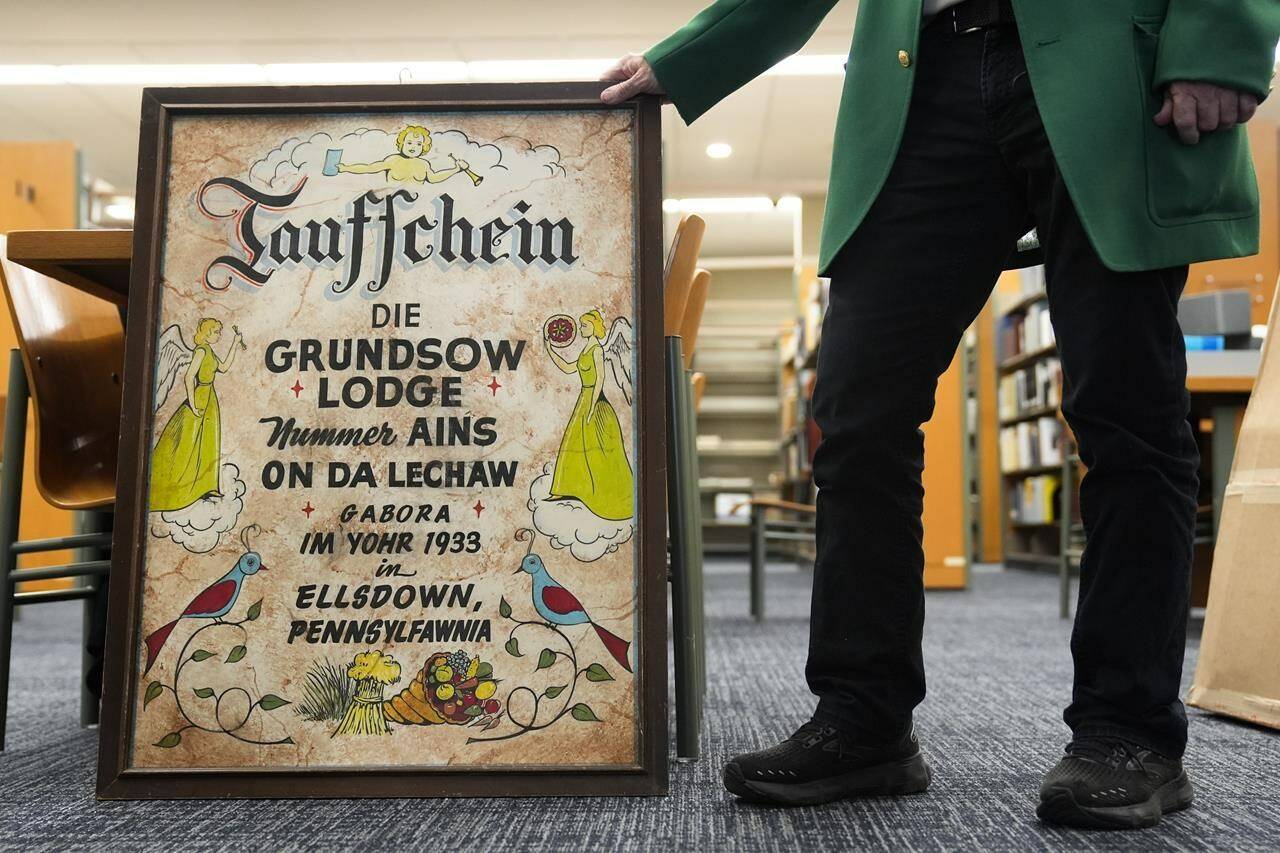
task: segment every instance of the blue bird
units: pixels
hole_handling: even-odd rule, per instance
[[[219,619],[229,613],[237,601],[245,578],[265,569],[258,553],[249,549],[247,538],[250,531],[259,532],[261,527],[253,523],[242,530],[241,540],[245,550],[233,568],[195,597],[187,606],[179,617],[161,627],[146,637],[147,659],[144,674],[151,668],[173,630],[182,619]]]
[[[551,577],[539,555],[532,553],[532,541],[530,549],[515,572],[524,572],[532,576],[532,597],[534,608],[542,618],[552,625],[567,626],[590,624],[611,656],[628,672],[633,671],[628,659],[630,643],[594,623],[577,597]],[[528,537],[532,540],[532,532]]]

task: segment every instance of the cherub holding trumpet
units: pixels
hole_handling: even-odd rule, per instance
[[[347,164],[339,162],[341,155],[339,150],[328,150],[324,174],[331,175],[339,173],[364,174],[385,173],[390,181],[405,183],[441,183],[456,174],[465,174],[477,187],[484,178],[471,170],[468,162],[449,155],[453,165],[442,169],[434,169],[425,157],[432,149],[431,132],[423,126],[411,125],[401,130],[396,137],[397,153],[390,155],[378,162],[366,164]]]

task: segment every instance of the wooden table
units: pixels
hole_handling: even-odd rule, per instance
[[[1210,472],[1213,497],[1213,519],[1215,536],[1217,530],[1236,445],[1236,438],[1260,365],[1260,350],[1188,352],[1187,387],[1191,394],[1193,410],[1208,410],[1213,423]]]
[[[74,229],[68,230],[20,231],[9,232],[7,236],[7,254],[10,260],[56,279],[76,288],[123,307],[127,301],[133,233],[130,229]]]

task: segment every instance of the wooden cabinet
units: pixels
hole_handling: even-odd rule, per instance
[[[78,226],[79,170],[77,149],[71,142],[1,142],[0,147],[0,233],[22,230],[73,228]],[[43,538],[70,535],[74,526],[73,514],[50,506],[39,493],[34,478],[34,424],[33,420],[28,425],[22,520],[20,532],[21,539]],[[0,377],[0,400],[6,392],[8,379],[8,351],[18,343],[9,312],[6,305],[0,312]],[[72,555],[66,551],[24,556],[21,560],[22,568],[68,563]],[[67,580],[34,583],[32,589],[66,584]]]
[[[926,588],[965,588],[967,583],[968,557],[966,553],[966,528],[968,517],[968,499],[964,474],[966,405],[963,389],[962,349],[938,382],[933,418],[923,427],[926,465],[923,476],[924,491],[923,540],[925,562],[924,579]]]
[[[73,228],[78,226],[78,154],[72,142],[0,142],[0,231]]]

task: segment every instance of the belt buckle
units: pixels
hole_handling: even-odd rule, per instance
[[[953,34],[958,35],[971,33],[983,29],[980,25],[961,30],[959,27],[958,14],[958,8],[952,5],[951,12]]]

